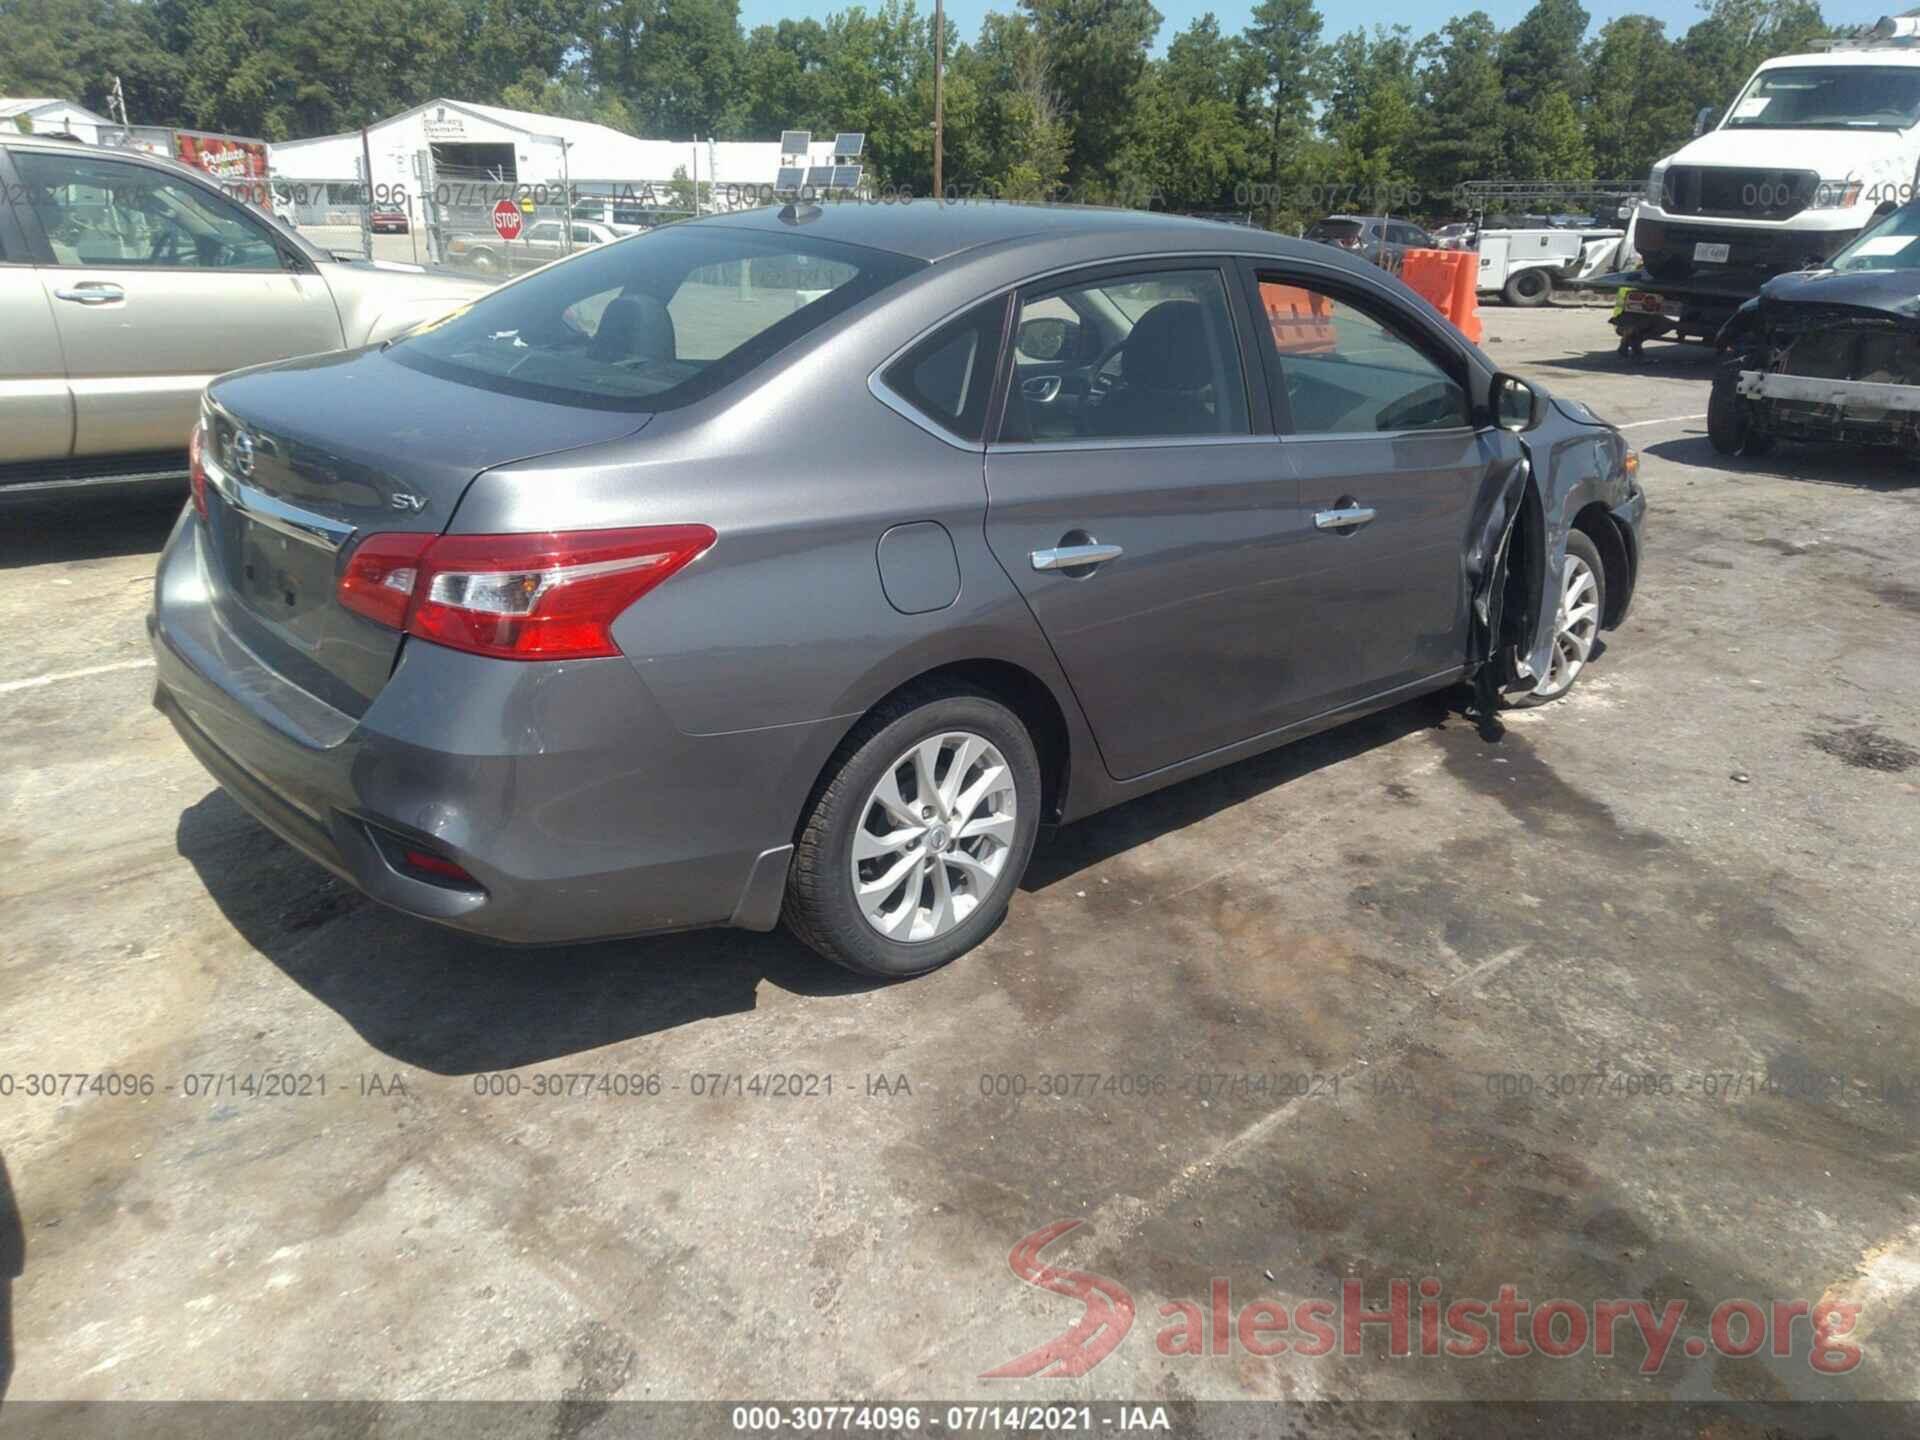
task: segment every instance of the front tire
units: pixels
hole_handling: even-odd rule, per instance
[[[1531,708],[1553,702],[1568,694],[1586,667],[1598,637],[1601,616],[1605,614],[1605,567],[1596,545],[1584,532],[1574,530],[1569,533],[1557,605],[1554,645],[1549,671],[1531,691],[1507,697],[1510,708]]]
[[[1509,277],[1502,291],[1503,298],[1508,305],[1523,308],[1535,307],[1544,303],[1550,297],[1552,289],[1551,277],[1545,269],[1535,267],[1517,272]]]
[[[1736,359],[1722,364],[1716,371],[1710,391],[1707,425],[1710,444],[1717,453],[1730,456],[1760,457],[1772,449],[1773,437],[1754,427],[1747,403],[1736,389],[1741,366],[1740,361]]]
[[[857,972],[891,979],[919,975],[946,964],[977,945],[998,925],[1029,861],[1039,828],[1041,777],[1035,745],[1017,715],[993,698],[974,691],[924,687],[905,691],[867,717],[839,748],[808,813],[793,855],[782,919],[791,933],[821,955]]]

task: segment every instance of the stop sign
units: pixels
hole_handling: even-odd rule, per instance
[[[518,207],[509,199],[501,199],[492,210],[492,223],[501,240],[510,241],[519,236],[522,226],[522,214]]]

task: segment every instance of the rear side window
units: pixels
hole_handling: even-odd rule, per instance
[[[280,253],[269,232],[237,206],[189,181],[146,166],[98,160],[76,147],[76,155],[21,151],[13,155],[26,202],[42,224],[57,264],[68,267],[203,269],[235,268],[279,270],[282,266]]]
[[[387,352],[400,364],[480,388],[583,407],[653,412],[692,404],[747,374],[789,344],[924,265],[901,255],[804,236],[697,225],[665,227],[619,242],[593,246],[415,332]]]
[[[1015,328],[1019,340],[999,443],[1070,443],[1086,440],[1168,439],[1249,434],[1250,424],[1240,353],[1222,273],[1211,267],[1111,275],[1023,295]]]
[[[972,444],[982,439],[1001,341],[1006,303],[1004,297],[983,304],[945,325],[910,350],[883,373],[882,379],[891,391],[943,429]]]

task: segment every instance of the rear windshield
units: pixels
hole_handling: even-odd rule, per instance
[[[1349,240],[1359,237],[1362,227],[1358,221],[1344,221],[1326,220],[1314,224],[1307,232],[1306,238],[1319,241],[1340,240]]]
[[[922,262],[895,254],[806,237],[703,226],[672,226],[606,245],[550,266],[410,335],[389,349],[390,358],[427,373],[490,390],[590,408],[657,412],[693,403],[739,378],[793,341],[922,266]]]

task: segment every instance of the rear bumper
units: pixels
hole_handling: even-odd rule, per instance
[[[148,625],[157,667],[156,703],[203,765],[241,806],[296,848],[385,905],[492,940],[536,944],[600,939],[726,924],[768,930],[777,920],[794,824],[805,794],[843,728],[831,721],[705,736],[687,736],[670,726],[627,659],[545,664],[489,660],[410,640],[390,681],[358,719],[332,709],[274,672],[237,641],[209,599],[198,528],[187,512],[163,554]],[[475,877],[479,889],[435,883],[397,869],[392,857],[411,840],[453,860]]]

